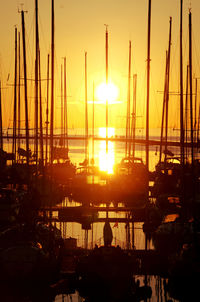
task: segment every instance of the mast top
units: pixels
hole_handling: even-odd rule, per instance
[[[21,7],[21,11],[18,7],[18,13],[21,13],[22,11],[26,13],[28,13],[27,9],[25,12],[23,8],[24,4],[25,3],[20,3]]]
[[[108,32],[108,27],[109,25],[108,24],[104,24],[104,25],[106,28],[106,32]]]

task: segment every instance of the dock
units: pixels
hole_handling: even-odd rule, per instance
[[[95,223],[108,221],[112,223],[113,222],[127,223],[128,222],[142,222],[146,221],[146,214],[147,216],[146,208],[122,207],[108,207],[84,206],[66,207],[57,206],[53,207],[44,207],[39,210],[44,213],[45,219],[50,220],[50,213],[52,211],[51,220],[57,222],[76,222],[82,224],[87,221],[90,221],[91,223]],[[99,217],[99,212],[103,212],[107,213],[111,212],[120,213],[118,212],[130,213],[129,217]],[[43,217],[40,218],[43,219]]]

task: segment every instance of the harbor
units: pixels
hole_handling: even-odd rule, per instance
[[[5,56],[6,73],[0,69],[0,269],[0,300],[8,302],[22,301],[27,302],[123,302],[135,301],[158,302],[178,302],[193,301],[199,296],[198,285],[200,270],[200,191],[199,128],[200,113],[198,79],[199,70],[197,48],[194,37],[193,20],[196,28],[196,0],[189,4],[182,0],[171,6],[171,11],[175,16],[175,30],[178,36],[178,44],[175,57],[173,29],[173,18],[169,15],[165,27],[166,36],[155,42],[154,30],[155,4],[150,0],[137,6],[146,23],[145,42],[139,51],[145,65],[137,70],[135,60],[140,58],[134,39],[126,44],[126,68],[122,68],[123,57],[115,61],[116,53],[111,46],[111,40],[122,37],[119,32],[115,35],[108,24],[103,23],[101,44],[89,43],[96,49],[93,55],[87,50],[82,51],[80,60],[72,36],[66,27],[66,45],[64,41],[64,26],[57,32],[61,22],[75,22],[70,17],[77,9],[80,14],[73,34],[81,33],[85,38],[78,37],[77,44],[88,40],[80,27],[82,17],[79,9],[85,10],[84,6],[61,2],[32,0],[31,3],[17,4],[19,21],[14,27],[11,45],[14,52],[9,58],[12,63],[12,70],[8,69],[8,55]],[[164,39],[165,43],[162,64],[158,61],[164,90],[160,92],[159,76],[152,65],[156,47],[161,47]],[[152,87],[154,74],[156,78],[158,102]],[[47,33],[50,37],[48,48],[43,46]],[[33,16],[32,30],[30,30],[30,20],[26,14]],[[49,24],[45,18],[47,9],[50,17]],[[92,28],[87,28],[88,37],[92,34]],[[134,5],[127,0],[125,8]],[[5,59],[0,56],[0,68]],[[89,63],[95,53],[93,65]],[[142,85],[141,78],[142,73],[145,79]],[[165,13],[160,5],[159,12]],[[87,17],[82,24],[87,24]],[[156,64],[159,58],[157,53]]]

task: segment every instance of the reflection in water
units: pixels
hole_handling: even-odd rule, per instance
[[[0,288],[1,292],[0,297],[0,301],[5,302],[66,302],[97,302],[98,298],[101,293],[97,292],[96,293],[93,300],[86,300],[79,295],[77,291],[69,294],[65,291],[60,293],[54,294],[52,287],[46,288],[46,287],[38,289],[33,284],[31,288],[22,287],[20,288],[13,288],[4,284]],[[180,300],[176,299],[170,297],[166,284],[167,280],[162,278],[158,276],[150,276],[146,278],[148,284],[152,289],[152,294],[151,298],[145,300],[151,302],[180,302]],[[144,285],[144,276],[135,276],[135,281],[142,286]],[[132,298],[127,302],[142,301],[140,299],[136,299],[136,297]],[[118,300],[118,302],[125,302],[126,300],[122,298],[121,300]],[[187,301],[198,301],[198,297],[197,300],[192,300],[188,299]],[[107,302],[106,298],[105,300],[101,300],[101,302]],[[89,289],[92,291],[94,290],[91,288]],[[108,301],[111,302],[117,302],[115,301]]]
[[[106,152],[106,141],[101,141],[99,147],[99,165],[100,171],[106,171],[108,174],[112,174],[115,161],[115,149],[114,142],[109,141],[108,144],[108,152]],[[105,138],[106,138],[106,128],[99,128],[99,136]],[[108,128],[108,138],[109,138],[115,135],[115,128]]]
[[[0,300],[4,302],[15,301],[25,301],[29,302],[34,301],[50,302],[54,301],[59,302],[59,301],[72,302],[80,302],[85,301],[76,293],[71,295],[63,294],[58,295],[52,299],[52,289],[44,289],[40,292],[33,287],[30,291],[24,289],[22,293],[18,289],[14,290],[9,288],[9,289],[4,286],[1,291]],[[106,159],[106,141],[99,142],[95,141],[96,156],[99,156],[99,166],[101,170],[105,170],[112,174],[113,169],[114,161],[119,162],[124,154],[124,144],[120,142],[115,143],[111,142],[108,143],[108,155]],[[169,300],[170,298],[166,292],[163,279],[153,276],[148,278],[148,283],[152,288],[152,298],[148,300],[148,302],[167,301],[178,301],[176,300]],[[76,237],[80,246],[84,244],[84,232],[79,224],[73,223],[67,223],[66,225],[65,236],[69,236]],[[83,156],[83,148],[80,141],[72,141],[69,143],[73,144],[73,150],[70,154],[73,160],[77,165],[81,160],[81,156]],[[144,235],[142,231],[142,224],[135,224],[135,245],[137,249],[144,248]],[[123,246],[125,240],[124,235],[124,231],[125,227],[124,224],[119,224],[119,226],[115,226],[114,230],[115,236],[114,240],[116,245],[118,244]],[[93,243],[97,242],[101,246],[102,223],[94,226],[92,235],[90,230],[88,235],[90,240],[93,235]],[[106,129],[102,127],[99,131],[99,136],[106,138]],[[152,149],[150,152],[151,163],[153,168],[154,160],[157,160]],[[108,137],[115,135],[115,128],[108,128]],[[141,156],[145,153],[142,148],[136,150],[136,156]],[[91,177],[90,182],[98,183],[98,178],[92,179]],[[140,279],[140,284],[143,285],[143,277],[136,277]],[[123,213],[119,213],[118,216],[122,218]],[[71,203],[71,206],[77,205]],[[98,291],[95,295],[98,296]]]

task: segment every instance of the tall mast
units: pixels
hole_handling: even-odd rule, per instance
[[[181,164],[184,165],[184,128],[183,111],[183,62],[182,43],[182,22],[183,0],[180,0],[180,144],[181,160]]]
[[[37,171],[38,159],[38,63],[39,45],[39,39],[38,20],[38,0],[35,0],[35,39],[35,151],[36,169]]]
[[[108,25],[104,25],[106,26],[106,85],[108,91]],[[108,93],[106,96],[106,155],[108,152]]]
[[[196,143],[197,141],[197,92],[198,82],[196,77],[195,82],[195,101],[194,116],[194,124],[193,128],[194,126],[193,130],[195,131],[194,134],[194,138],[193,138]]]
[[[15,155],[16,158],[16,128],[17,112],[16,113],[17,105],[17,29],[15,26],[15,69],[14,86],[14,108],[13,125],[13,146],[12,151]]]
[[[20,31],[18,34],[18,148],[20,148],[20,134],[21,130],[20,132],[21,123],[20,118],[21,120],[20,113],[20,109],[21,111],[20,106],[20,75],[21,77],[20,67],[21,63],[20,65]]]
[[[93,164],[94,166],[94,125],[95,127],[94,122],[94,102],[95,98],[94,93],[95,86],[94,85],[94,81],[93,83],[93,111],[92,126],[92,140],[93,138],[92,143],[92,152]]]
[[[168,66],[167,68],[168,62],[168,52],[166,49],[166,60],[165,75],[164,88],[163,103],[162,112],[161,129],[160,144],[159,161],[160,162],[161,162],[162,156],[163,137],[164,122],[166,110],[165,111],[166,103],[166,99],[167,83],[167,70]]]
[[[127,100],[127,108],[126,125],[126,146],[125,151],[126,157],[128,154],[128,149],[129,151],[130,145],[130,143],[128,144],[127,140],[130,138],[130,91],[131,75],[131,41],[129,41],[129,59],[128,76],[128,83]],[[129,148],[128,147],[129,145]]]
[[[148,38],[147,55],[147,91],[146,116],[146,165],[148,171],[149,169],[149,102],[150,84],[150,42],[151,24],[151,0],[149,0],[148,13]]]
[[[188,88],[189,84],[189,65],[187,65],[187,69],[186,82],[186,92],[185,107],[185,140],[187,144],[188,141],[188,94],[189,86]],[[188,156],[188,149],[186,146],[186,160]]]
[[[52,28],[51,45],[51,109],[50,126],[50,150],[51,154],[50,155],[50,161],[52,166],[53,162],[53,136],[54,118],[54,0],[52,0]]]
[[[200,106],[198,106],[198,110],[197,123],[197,130],[196,141],[198,142],[199,141],[199,137],[200,123]]]
[[[48,53],[47,64],[47,100],[46,115],[46,164],[47,166],[48,158],[48,132],[49,116],[49,55]]]
[[[40,109],[40,144],[41,160],[41,164],[42,172],[45,172],[43,171],[44,165],[44,160],[43,143],[43,130],[42,123],[43,125],[42,118],[42,99],[41,82],[41,71],[40,54],[40,50],[39,53],[39,57],[38,55],[39,61],[39,90],[39,97],[40,103],[39,101]]]
[[[169,93],[169,89],[170,71],[170,66],[171,48],[171,35],[172,21],[172,17],[170,17],[170,23],[169,38],[169,42],[167,56],[167,79],[166,86],[167,84],[166,91],[166,116],[165,133],[165,150],[166,152],[167,151],[167,147],[168,133],[168,111]],[[167,153],[165,152],[165,162],[166,160]]]
[[[191,137],[191,150],[192,166],[194,162],[193,139],[193,101],[192,96],[193,92],[192,87],[192,25],[191,10],[189,13],[189,67],[190,65],[189,72],[190,90],[190,119]]]
[[[3,136],[2,121],[2,111],[1,96],[1,80],[0,83],[0,149],[4,150],[3,149]]]
[[[24,16],[24,12],[22,9],[21,13],[22,21],[22,30],[23,48],[23,53],[24,77],[24,87],[25,105],[25,118],[26,136],[26,142],[27,160],[27,166],[29,166],[29,134],[28,117],[28,105],[27,88],[27,77],[26,60],[26,51],[25,34],[25,29]]]
[[[85,52],[85,158],[87,162],[88,159],[88,112],[87,95],[87,52]]]
[[[61,144],[63,147],[63,135],[64,137],[63,133],[64,131],[63,124],[63,66],[61,63]]]
[[[64,118],[65,122],[65,134],[67,139],[66,141],[67,155],[67,159],[68,157],[68,151],[69,153],[68,146],[68,113],[67,98],[67,94],[66,79],[66,56],[64,59],[64,104],[65,120]]]
[[[137,81],[137,74],[134,74],[133,77],[133,104],[132,115],[132,119],[131,132],[132,130],[131,137],[133,142],[132,145],[133,150],[132,151],[132,155],[134,159],[135,155],[135,140],[136,124],[136,97]]]

